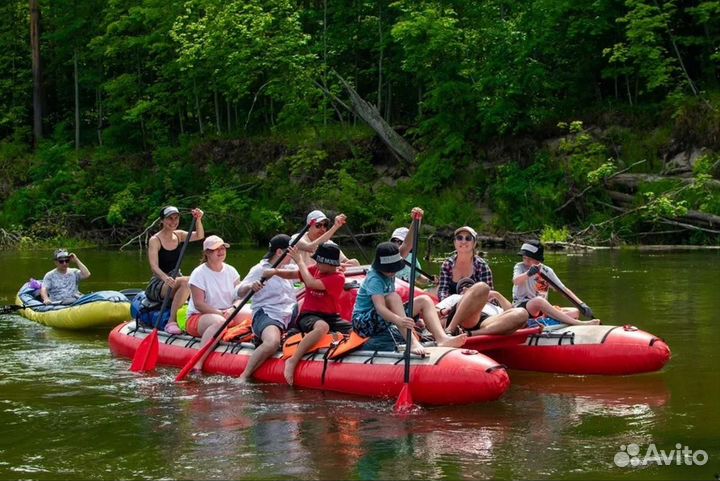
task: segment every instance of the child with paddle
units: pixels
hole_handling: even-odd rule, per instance
[[[396,277],[407,282],[409,281],[411,270],[410,265],[413,241],[415,234],[412,223],[410,228],[404,227],[396,228],[391,235],[390,242],[397,244],[401,255],[404,259],[406,264],[402,270],[396,273]],[[436,283],[437,279],[429,278],[419,272],[416,279],[416,284],[420,287],[427,287],[432,283]],[[411,211],[411,217],[417,213],[421,216],[425,213],[418,207],[414,207]],[[416,268],[420,271],[422,267],[416,257]]]
[[[296,247],[292,247],[288,251],[289,256],[294,260],[299,270],[290,272],[295,278],[299,276],[306,287],[305,297],[297,323],[299,330],[305,334],[292,356],[285,361],[284,376],[289,385],[293,385],[295,369],[304,354],[330,331],[350,334],[353,325],[339,317],[339,301],[344,289],[345,277],[338,269],[340,265],[340,248],[332,242],[326,242],[318,247],[312,258],[316,261],[315,265],[308,267]]]
[[[586,321],[579,320],[580,309],[586,317],[592,317],[592,312],[589,307],[564,285],[551,268],[542,264],[544,260],[544,246],[538,241],[529,241],[522,244],[519,254],[523,260],[514,266],[513,277],[513,305],[526,309],[531,319],[541,317],[548,317],[569,325],[596,325],[602,322],[598,319],[593,319]],[[554,307],[547,299],[551,284],[557,288],[579,307],[579,309],[567,307]]]
[[[406,341],[401,331],[415,328],[415,320],[406,315],[401,297],[395,290],[395,273],[401,270],[405,265],[397,245],[391,242],[384,242],[377,245],[375,259],[358,292],[352,318],[353,329],[362,336],[371,338],[363,349],[383,351],[395,351],[398,345]],[[425,294],[414,298],[412,316],[421,315],[427,328],[434,336],[438,346],[449,347],[459,347],[465,342],[467,335],[450,336],[446,334],[440,323],[432,299]],[[424,355],[425,349],[413,335],[412,344],[412,352],[417,355]]]
[[[289,325],[297,316],[297,304],[295,288],[292,281],[277,274],[298,269],[295,265],[290,263],[291,257],[282,255],[290,244],[290,236],[283,234],[279,234],[270,239],[268,252],[261,262],[252,267],[238,289],[238,296],[242,298],[254,290],[252,306],[252,331],[258,344],[238,381],[242,383],[247,382],[256,370],[270,357],[275,354],[280,346],[283,333],[287,331]],[[282,260],[275,269],[273,265],[282,258]],[[293,277],[297,278],[296,271]]]

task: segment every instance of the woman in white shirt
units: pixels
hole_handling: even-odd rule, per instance
[[[225,243],[220,237],[214,235],[206,238],[203,244],[203,263],[194,269],[190,276],[189,282],[191,294],[188,310],[188,317],[186,325],[186,330],[190,335],[201,338],[201,346],[209,342],[213,335],[222,325],[238,304],[236,295],[237,287],[240,283],[240,276],[235,268],[224,262],[229,244]],[[202,370],[203,359],[197,364],[196,369]]]

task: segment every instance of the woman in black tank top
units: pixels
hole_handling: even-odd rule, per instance
[[[148,243],[148,259],[152,272],[152,276],[145,292],[148,299],[155,302],[162,302],[169,290],[173,289],[173,296],[169,319],[164,331],[173,334],[178,334],[182,332],[177,323],[177,310],[186,302],[190,294],[188,283],[188,277],[183,276],[178,272],[174,280],[171,274],[177,263],[181,249],[181,245],[188,233],[178,229],[180,221],[180,213],[176,207],[169,206],[161,209],[161,230],[151,237]],[[196,208],[190,212],[196,220],[195,229],[191,234],[190,241],[200,240],[204,238],[204,229],[202,223],[203,211]]]

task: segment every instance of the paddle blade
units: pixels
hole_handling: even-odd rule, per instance
[[[154,370],[157,364],[159,350],[158,337],[158,330],[154,328],[150,335],[143,340],[136,351],[131,366],[129,370],[133,372],[142,372]]]
[[[403,387],[399,395],[394,407],[394,413],[406,413],[410,411],[413,406],[413,402],[409,383],[404,383]]]

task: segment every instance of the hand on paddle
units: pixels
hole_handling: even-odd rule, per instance
[[[203,219],[202,218],[204,214],[204,213],[201,209],[197,208],[195,208],[191,210],[191,215],[197,220]]]
[[[537,274],[540,270],[541,264],[537,264],[539,265],[534,265],[529,268],[526,274],[527,274],[528,279],[529,278]]]

